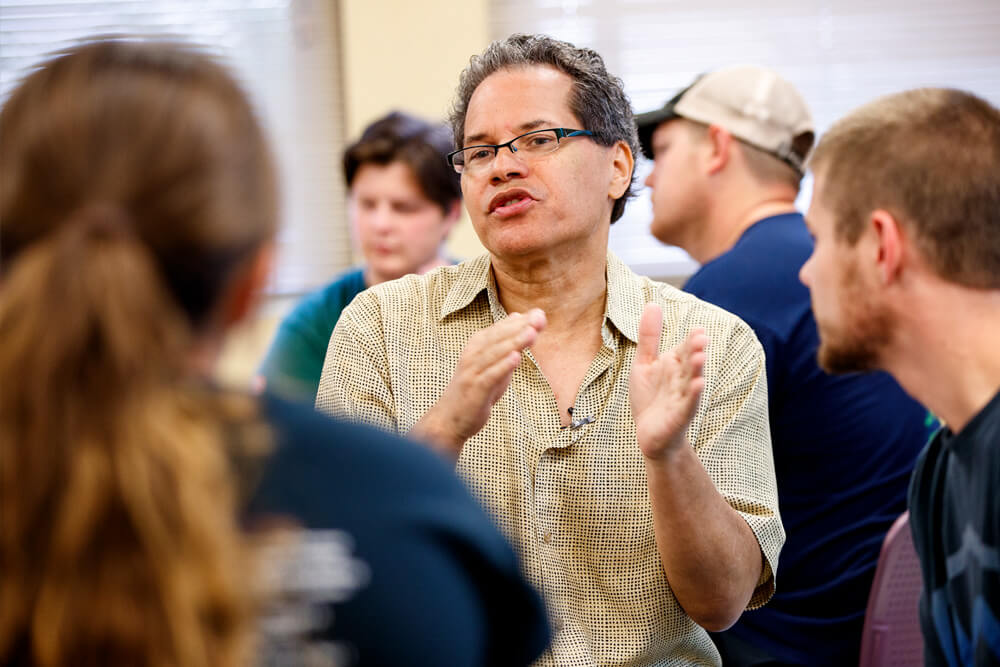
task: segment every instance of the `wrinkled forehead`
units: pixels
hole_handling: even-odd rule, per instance
[[[529,65],[501,69],[488,76],[477,86],[470,99],[465,119],[463,145],[478,143],[499,143],[527,131],[549,127],[579,127],[580,122],[569,106],[574,83],[572,77],[553,67],[545,65]]]

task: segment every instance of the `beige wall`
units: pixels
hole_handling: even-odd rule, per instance
[[[345,91],[345,112],[347,137],[356,137],[371,120],[395,108],[408,110],[430,119],[446,120],[459,73],[472,55],[481,51],[488,43],[488,0],[339,0]],[[453,256],[464,258],[481,253],[482,249],[465,215],[449,239],[448,250]]]
[[[343,96],[347,138],[357,136],[370,121],[394,108],[401,108],[431,119],[445,120],[460,71],[472,55],[481,51],[488,42],[489,0],[338,0],[340,47],[344,83]],[[278,322],[295,300],[290,299],[272,300],[263,305],[259,315],[231,335],[225,346],[217,369],[219,378],[225,384],[248,386],[269,345]],[[448,253],[463,259],[483,251],[465,215],[449,239]]]

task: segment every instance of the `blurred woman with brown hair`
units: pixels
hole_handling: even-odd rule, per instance
[[[508,664],[529,662],[543,649],[547,634],[537,597],[520,579],[513,554],[442,462],[418,447],[359,427],[331,421],[275,398],[226,394],[207,380],[224,333],[249,312],[268,273],[277,213],[274,167],[263,133],[245,96],[225,69],[189,47],[109,40],[75,48],[45,63],[14,90],[0,114],[0,523],[0,663],[43,665],[244,665],[261,655],[365,664]],[[241,526],[274,520],[297,526],[295,543],[263,572],[250,568],[252,550]],[[255,598],[260,576],[270,580],[269,620],[298,619],[293,632],[277,621],[253,644],[264,606]]]

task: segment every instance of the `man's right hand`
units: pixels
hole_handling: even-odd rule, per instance
[[[466,441],[480,431],[487,422],[492,407],[508,387],[515,369],[520,363],[522,351],[531,345],[546,325],[546,318],[542,309],[534,309],[525,314],[515,313],[470,337],[458,362],[455,373],[441,397],[410,431],[410,435],[426,441],[434,447],[457,457]]]

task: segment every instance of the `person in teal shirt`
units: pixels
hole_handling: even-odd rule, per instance
[[[461,192],[458,174],[447,164],[446,155],[452,149],[450,132],[444,127],[396,110],[368,125],[359,139],[346,150],[343,159],[344,175],[349,192],[349,215],[354,238],[365,260],[365,264],[340,275],[333,282],[304,297],[281,323],[260,371],[267,390],[290,399],[314,403],[330,337],[342,310],[365,288],[412,273],[421,273],[450,262],[443,253],[443,245],[461,212]]]

